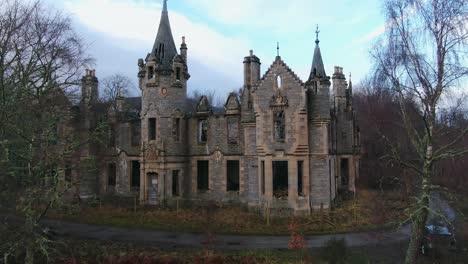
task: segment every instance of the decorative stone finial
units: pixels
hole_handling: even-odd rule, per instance
[[[315,31],[316,35],[316,39],[315,43],[318,45],[320,41],[319,40],[319,32],[320,34],[318,23],[316,27],[316,33]]]
[[[279,42],[277,42],[277,43],[277,54],[278,58],[280,56],[279,49],[280,51]]]

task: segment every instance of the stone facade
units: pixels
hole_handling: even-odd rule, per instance
[[[187,87],[190,77],[187,61],[188,48],[184,38],[178,52],[175,46],[171,31],[166,0],[164,6],[158,32],[153,48],[146,58],[138,60],[139,85],[142,95],[137,98],[119,98],[117,111],[109,110],[107,115],[110,128],[108,146],[98,151],[100,158],[97,185],[93,187],[93,181],[84,181],[82,189],[101,194],[111,192],[123,195],[138,195],[142,202],[150,204],[169,203],[178,199],[186,201],[198,201],[237,202],[253,207],[266,207],[284,209],[298,213],[309,213],[314,209],[330,207],[339,190],[355,192],[355,182],[359,174],[359,132],[352,105],[352,85],[347,83],[342,68],[336,66],[332,79],[326,75],[317,38],[310,76],[306,82],[302,81],[278,55],[262,77],[260,59],[251,52],[244,60],[244,85],[241,94],[230,94],[223,109],[213,108],[207,98],[203,96],[195,105],[187,96]],[[93,71],[88,71],[83,80],[83,86],[85,105],[93,105],[92,98],[97,91],[98,81]],[[86,147],[81,157],[89,156],[91,148]],[[85,116],[84,123],[89,126],[92,118]],[[333,94],[329,92],[333,82]]]

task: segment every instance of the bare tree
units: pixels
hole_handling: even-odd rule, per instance
[[[106,78],[101,81],[103,88],[103,98],[105,101],[110,103],[114,110],[117,110],[117,99],[120,97],[124,97],[128,96],[128,93],[130,89],[134,88],[134,84],[132,82],[129,78],[121,74],[115,74]]]
[[[401,117],[415,154],[412,159],[402,158],[396,148],[392,148],[391,157],[400,165],[411,170],[415,174],[419,189],[412,209],[410,219],[413,225],[411,240],[406,255],[405,263],[415,263],[422,240],[424,227],[430,211],[429,204],[431,192],[441,188],[433,183],[436,162],[449,158],[455,158],[468,152],[468,148],[458,144],[467,134],[468,130],[467,126],[460,127],[454,140],[445,144],[437,144],[437,139],[446,133],[446,128],[437,117],[441,106],[441,98],[466,80],[468,72],[466,65],[467,43],[468,34],[467,19],[468,3],[464,0],[384,0],[385,8],[388,24],[385,41],[377,46],[374,54],[376,65],[376,81],[385,82],[395,91],[399,104]],[[414,101],[417,108],[411,110],[406,102],[409,100]],[[418,121],[413,120],[409,114],[413,110],[418,113]],[[395,144],[388,142],[391,147]]]
[[[35,255],[49,256],[49,242],[38,222],[51,207],[60,203],[62,194],[67,185],[63,180],[65,158],[73,155],[79,145],[66,125],[72,120],[70,97],[76,93],[83,68],[93,61],[85,53],[83,42],[72,28],[70,19],[57,11],[46,10],[40,1],[5,0],[0,2],[0,191],[1,206],[12,208],[18,213],[25,217],[25,224],[16,229],[7,228],[8,234],[3,234],[1,248],[7,260],[9,254],[25,254],[24,263],[33,263]],[[67,135],[67,140],[59,141],[60,135]]]

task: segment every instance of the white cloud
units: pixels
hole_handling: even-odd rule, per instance
[[[160,18],[161,4],[145,0],[140,1],[122,0],[84,0],[72,1],[68,0],[64,6],[71,12],[85,25],[91,29],[110,36],[121,41],[121,45],[134,51],[138,49],[141,53],[140,57],[144,58],[149,51],[156,36]],[[195,60],[217,73],[223,74],[240,83],[242,79],[242,59],[249,51],[249,41],[241,37],[223,35],[206,25],[192,21],[182,14],[169,10],[172,31],[176,42],[176,46],[180,45],[182,35],[186,36],[189,60]]]

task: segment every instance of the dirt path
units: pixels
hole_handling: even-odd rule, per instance
[[[163,248],[189,248],[204,247],[208,242],[212,248],[232,250],[241,249],[284,249],[288,247],[290,236],[251,236],[229,235],[214,235],[170,232],[140,229],[117,228],[115,227],[101,226],[52,220],[45,220],[41,223],[50,228],[58,237],[86,239],[105,241],[128,242]],[[331,239],[344,239],[349,247],[353,247],[374,246],[383,244],[396,243],[407,241],[409,237],[410,230],[410,226],[404,226],[398,230],[392,231],[379,231],[328,235],[308,236],[306,238],[308,248],[317,248],[322,247]],[[18,217],[10,215],[1,217],[12,223],[20,221]]]

